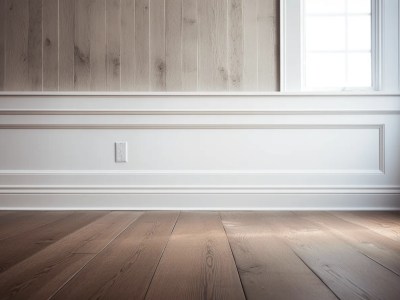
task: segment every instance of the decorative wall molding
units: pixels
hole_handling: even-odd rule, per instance
[[[207,94],[102,94],[4,94],[0,94],[0,143],[2,154],[0,158],[0,208],[5,209],[333,209],[400,209],[400,115],[400,95],[394,94],[323,95],[258,94],[229,95]],[[127,164],[113,164],[113,141],[127,140],[130,160]],[[294,165],[278,159],[294,160]],[[242,143],[251,143],[251,147],[244,147]],[[273,139],[277,144],[267,144]]]

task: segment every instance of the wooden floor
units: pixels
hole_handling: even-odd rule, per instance
[[[400,213],[394,212],[157,212],[106,211],[80,212],[59,211],[49,212],[4,212],[0,213],[0,299],[214,299],[389,299],[400,299]]]

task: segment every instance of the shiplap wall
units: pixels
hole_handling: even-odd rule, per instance
[[[198,91],[259,90],[272,91],[278,89],[278,42],[279,36],[278,19],[279,13],[278,0],[0,0],[0,90],[91,91],[101,90],[120,91]]]

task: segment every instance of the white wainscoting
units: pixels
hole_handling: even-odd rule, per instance
[[[376,94],[234,94],[70,94],[0,94],[0,209],[297,209],[400,209],[400,95]],[[128,163],[115,163],[114,145],[116,141],[128,141]]]

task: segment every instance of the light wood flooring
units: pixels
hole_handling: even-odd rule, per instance
[[[1,211],[0,216],[0,299],[189,299],[306,299],[400,299],[400,212],[209,212],[165,211],[161,212],[117,211],[81,211],[15,212]]]

